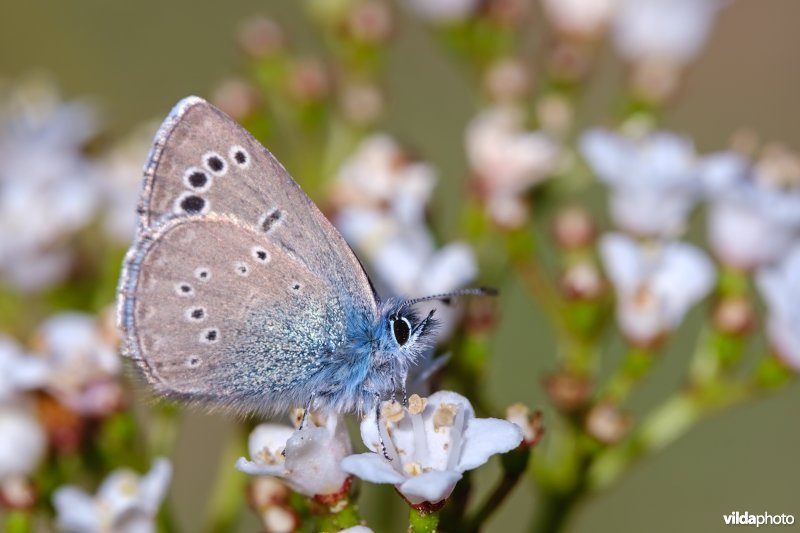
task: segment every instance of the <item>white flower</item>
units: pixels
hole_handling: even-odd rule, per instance
[[[86,415],[101,414],[109,412],[118,406],[121,392],[118,376],[121,370],[121,362],[115,346],[96,319],[90,315],[79,313],[61,313],[50,318],[41,324],[38,331],[41,345],[40,351],[48,368],[48,377],[46,389],[66,405],[77,412]]]
[[[344,163],[335,177],[333,199],[338,208],[334,222],[347,241],[366,258],[382,284],[394,295],[418,296],[450,291],[469,283],[477,273],[476,262],[471,247],[462,243],[451,243],[438,250],[425,222],[425,207],[430,198],[436,179],[435,172],[429,165],[408,161],[407,156],[389,136],[375,135],[365,140],[351,157]]]
[[[467,127],[465,141],[468,160],[481,188],[491,215],[498,223],[514,227],[525,221],[526,209],[519,196],[551,174],[559,161],[560,148],[549,136],[541,132],[523,130],[524,113],[518,108],[504,106],[489,109],[474,117]]]
[[[648,62],[655,62],[678,66],[682,66],[690,62],[699,54],[706,42],[718,12],[723,4],[721,0],[625,0],[615,18],[613,32],[615,46],[619,54],[627,60],[635,63]]]
[[[488,461],[490,456],[512,450],[524,439],[519,426],[505,420],[476,418],[468,400],[459,394],[448,391],[440,391],[425,399],[415,396],[410,397],[409,408],[400,408],[398,403],[384,403],[380,430],[391,462],[386,460],[380,449],[378,430],[374,413],[366,417],[361,424],[361,435],[365,444],[372,452],[349,456],[342,461],[342,469],[373,483],[392,483],[410,504],[418,505],[424,502],[437,503],[448,498],[464,471],[474,469]]]
[[[148,154],[157,125],[148,123],[135,128],[131,134],[119,142],[101,161],[99,172],[100,177],[99,186],[103,202],[103,228],[106,234],[116,242],[126,244],[130,242],[136,228],[136,207],[142,182],[143,166]]]
[[[42,386],[47,381],[47,366],[42,360],[25,353],[19,345],[13,340],[0,333],[0,403],[7,402],[14,399],[20,392]]]
[[[800,372],[800,245],[796,244],[778,266],[764,267],[758,272],[756,280],[758,287],[768,307],[767,334],[770,342],[778,356],[788,365],[796,371]]]
[[[10,91],[0,92],[0,158],[3,162],[0,172],[0,274],[21,290],[40,290],[61,279],[66,272],[72,254],[64,244],[65,238],[84,227],[91,220],[97,205],[96,168],[82,152],[83,145],[96,131],[94,114],[86,104],[74,102],[63,104],[54,88],[43,82],[30,82]]]
[[[435,170],[427,164],[410,160],[404,150],[387,134],[374,134],[361,142],[353,154],[342,164],[334,178],[332,195],[334,203],[341,207],[381,208],[387,206],[392,213],[406,223],[413,223],[420,219],[430,198],[437,179]]]
[[[617,320],[624,335],[634,344],[649,345],[678,326],[689,309],[710,291],[715,279],[715,270],[712,263],[699,248],[687,243],[672,241],[661,244],[641,245],[621,234],[607,234],[601,238],[600,253],[607,273],[616,290],[617,298]]]
[[[238,470],[251,475],[267,475],[281,478],[295,491],[308,496],[334,495],[340,493],[346,486],[348,474],[341,469],[340,461],[351,452],[351,445],[347,430],[341,418],[334,416],[324,416],[311,414],[307,426],[299,431],[289,426],[278,424],[261,424],[254,429],[249,438],[249,448],[251,460],[240,458],[235,465]],[[319,425],[314,425],[318,418],[322,419]]]
[[[29,476],[38,466],[46,450],[46,435],[31,409],[20,401],[7,404],[0,404],[0,486],[11,480]]]
[[[57,515],[57,524],[59,529],[70,532],[83,533],[117,532],[122,533],[147,533],[156,531],[155,518],[158,510],[166,494],[173,470],[168,459],[156,459],[150,471],[141,477],[132,471],[125,469],[116,470],[106,478],[94,496],[74,486],[65,486],[57,489],[53,496],[53,502]]]
[[[619,8],[621,0],[542,0],[544,12],[554,26],[564,33],[585,36],[593,36],[603,31],[615,15]]]
[[[420,16],[437,23],[452,23],[461,21],[471,16],[476,10],[480,0],[406,0],[406,2],[411,9]]]
[[[580,138],[581,152],[596,175],[611,189],[610,210],[615,223],[620,228],[637,236],[660,237],[671,237],[682,233],[691,210],[701,193],[701,179],[712,170],[722,174],[726,169],[709,163],[715,155],[699,161],[692,143],[685,138],[666,132],[653,133],[639,140],[635,140],[597,127],[586,132]]]
[[[764,164],[751,167],[745,159],[730,152],[717,166],[725,170],[704,173],[703,182],[711,202],[709,217],[709,238],[712,248],[719,259],[723,262],[741,269],[748,270],[778,259],[788,250],[800,231],[800,188],[796,183],[800,176],[775,177]]]

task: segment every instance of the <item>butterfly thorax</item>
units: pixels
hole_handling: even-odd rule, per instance
[[[393,300],[383,304],[380,309],[380,316],[372,321],[354,317],[349,325],[347,340],[333,355],[330,363],[316,375],[311,389],[315,389],[314,405],[319,408],[330,409],[342,412],[364,412],[374,407],[376,401],[388,399],[396,392],[403,390],[410,367],[417,363],[430,347],[435,326],[435,322],[430,315],[422,319],[411,309],[403,306],[401,302]]]

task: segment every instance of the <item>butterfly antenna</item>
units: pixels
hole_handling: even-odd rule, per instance
[[[451,299],[463,296],[495,296],[500,293],[497,289],[486,287],[481,287],[477,288],[470,288],[439,294],[422,297],[406,300],[402,302],[398,311],[408,306],[411,306],[422,302],[436,300],[449,304]]]

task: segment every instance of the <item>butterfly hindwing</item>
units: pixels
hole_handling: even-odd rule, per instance
[[[168,395],[257,407],[265,403],[275,407],[277,397],[284,398],[278,406],[283,407],[296,396],[302,396],[304,383],[345,340],[344,308],[333,287],[322,281],[297,258],[232,217],[216,215],[193,215],[168,222],[128,260],[133,283],[124,289],[131,292],[121,311],[123,328],[127,335],[127,352],[136,359],[158,391]]]

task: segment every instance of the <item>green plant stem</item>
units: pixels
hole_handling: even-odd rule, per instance
[[[610,401],[616,404],[621,404],[627,399],[634,388],[643,380],[653,367],[654,357],[654,353],[648,350],[636,348],[632,348],[626,356],[621,366],[615,375],[609,381],[602,399]]]
[[[324,532],[336,532],[360,524],[360,520],[357,505],[347,497],[332,505],[324,507],[324,512],[318,514],[317,523],[317,530]]]
[[[426,512],[418,510],[412,507],[409,512],[409,533],[436,533],[439,521],[439,511],[430,512]]]
[[[671,396],[644,418],[638,429],[628,439],[616,446],[608,448],[598,454],[593,463],[590,474],[590,485],[594,488],[601,488],[609,485],[613,482],[636,461],[660,451],[688,432],[701,419],[719,411],[730,407],[752,397],[756,389],[750,386],[737,383],[717,383],[712,386],[686,389]]]
[[[2,524],[6,533],[29,533],[34,531],[33,522],[33,517],[31,511],[19,510],[11,510],[4,513]]]
[[[467,526],[461,530],[469,532],[478,532],[487,519],[497,510],[506,498],[513,490],[526,471],[531,451],[529,447],[522,447],[501,456],[503,467],[503,475],[493,490],[477,511],[467,521]]]
[[[566,527],[575,507],[581,500],[588,490],[588,475],[592,461],[592,454],[582,446],[578,446],[575,451],[578,456],[574,480],[570,487],[546,489],[541,492],[539,503],[536,508],[533,521],[530,528],[531,533],[557,533]]]
[[[217,478],[210,501],[208,527],[207,531],[211,533],[225,533],[234,530],[239,519],[244,499],[244,491],[246,483],[246,476],[233,467],[238,457],[245,455],[245,435],[246,427],[241,424],[231,435],[221,456],[218,468]]]
[[[581,491],[574,490],[567,493],[543,493],[536,507],[534,518],[530,529],[531,533],[555,533],[563,530],[566,525],[574,507],[582,495]]]

